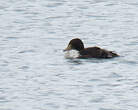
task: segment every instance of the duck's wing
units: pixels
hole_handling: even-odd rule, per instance
[[[100,49],[99,47],[88,47],[90,48],[85,48],[85,49],[80,51],[80,57],[83,58],[99,58],[101,54]]]
[[[116,52],[105,50],[106,49],[102,49],[98,47],[90,47],[88,48],[83,49],[85,50],[80,51],[80,58],[110,58],[118,56],[120,56],[115,53]]]

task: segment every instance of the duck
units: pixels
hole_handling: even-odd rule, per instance
[[[68,45],[67,48],[66,48],[62,51],[66,52],[65,51],[75,50],[78,51],[79,54],[77,58],[109,58],[118,57],[119,55],[113,51],[111,51],[104,49],[101,48],[96,46],[92,47],[84,48],[84,45],[81,39],[77,38],[75,38],[71,40]]]

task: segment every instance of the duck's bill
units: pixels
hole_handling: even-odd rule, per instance
[[[62,51],[68,51],[72,49],[72,46],[70,45],[68,45],[68,47]]]

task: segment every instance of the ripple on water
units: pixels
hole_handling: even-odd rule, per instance
[[[6,37],[7,40],[15,40],[19,38],[20,37]]]
[[[117,73],[112,72],[114,73],[109,74],[108,78],[119,78],[124,77],[122,76]]]
[[[6,100],[6,96],[0,96],[0,104],[3,103],[7,103],[11,101],[7,99]]]
[[[122,109],[114,108],[116,109],[112,108],[101,108],[98,110],[124,110],[126,109]]]
[[[29,66],[22,66],[20,67],[19,68],[19,69],[24,70],[28,70],[29,68]]]
[[[61,6],[65,3],[63,2],[54,2],[52,3],[52,2],[46,5],[45,6],[49,8],[55,8],[59,6]]]
[[[92,97],[92,99],[88,102],[91,103],[100,103],[104,101],[104,96],[100,96],[96,97]]]
[[[29,50],[23,50],[19,52],[20,54],[27,53],[34,53],[36,51],[32,49]]]

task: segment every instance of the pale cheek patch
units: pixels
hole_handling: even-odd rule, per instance
[[[75,58],[79,57],[79,52],[75,50],[69,50],[71,51],[66,51],[65,54],[65,58]]]

